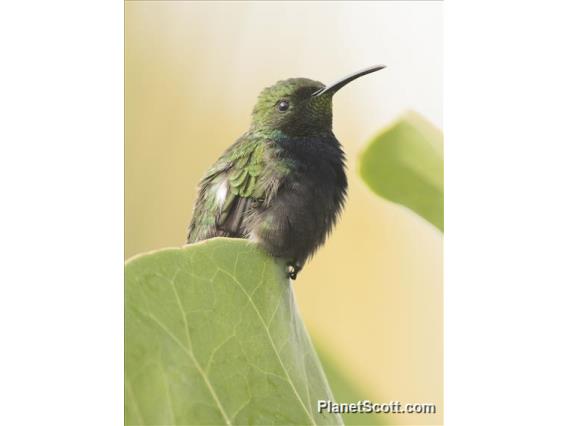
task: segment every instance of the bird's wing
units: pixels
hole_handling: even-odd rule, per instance
[[[277,189],[278,180],[270,175],[270,170],[266,170],[265,143],[249,144],[236,143],[224,154],[207,174],[200,184],[198,199],[195,206],[192,222],[189,229],[188,242],[193,242],[217,236],[246,237],[246,230],[243,222],[250,210],[253,202],[262,203]]]
[[[265,196],[263,186],[258,181],[264,166],[264,144],[258,144],[251,149],[237,154],[233,161],[233,166],[228,172],[223,182],[225,186],[225,197],[216,219],[216,227],[231,236],[243,236],[244,232],[243,226],[243,221],[249,211],[251,205],[254,200],[262,200]]]

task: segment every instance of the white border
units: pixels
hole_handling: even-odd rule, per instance
[[[568,130],[566,104],[568,97],[568,57],[565,53],[568,34],[566,23],[567,10],[563,2],[449,1],[446,5],[445,54],[445,201],[445,404],[447,425],[551,425],[568,424],[566,411],[568,296],[568,190]]]
[[[119,1],[51,1],[3,2],[0,17],[0,38],[2,65],[0,70],[0,178],[2,205],[0,209],[1,290],[0,299],[0,390],[0,424],[11,425],[115,425],[123,422],[123,285],[123,4]]]

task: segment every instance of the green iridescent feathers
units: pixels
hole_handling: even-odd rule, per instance
[[[224,236],[232,234],[243,234],[242,223],[251,207],[267,204],[277,191],[280,183],[289,170],[287,162],[277,160],[280,149],[266,135],[247,133],[228,149],[214,165],[203,179],[200,185],[198,198],[189,231],[188,243],[215,236]]]
[[[332,96],[313,97],[312,94],[325,87],[321,82],[304,78],[294,78],[278,82],[274,85],[263,90],[259,96],[252,115],[252,125],[251,129],[263,131],[281,131],[287,136],[305,136],[318,134],[331,127],[332,113]],[[275,107],[282,100],[289,101],[289,108],[284,114]]]
[[[250,146],[245,146],[246,149],[238,151],[233,155],[234,166],[228,174],[228,183],[231,194],[242,197],[263,198],[263,193],[260,185],[256,185],[258,179],[264,167],[264,159],[265,145],[262,143],[257,143]]]

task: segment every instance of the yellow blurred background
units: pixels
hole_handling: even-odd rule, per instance
[[[350,378],[362,388],[364,397],[377,402],[399,401],[437,404],[437,415],[390,415],[384,423],[398,425],[434,425],[442,423],[443,400],[442,233],[418,216],[371,193],[357,175],[357,157],[370,138],[407,109],[414,109],[440,128],[442,124],[443,3],[439,2],[205,2],[127,1],[125,11],[125,258],[155,248],[183,245],[199,179],[229,144],[248,128],[250,113],[260,89],[288,77],[306,77],[328,83],[362,68],[383,62],[389,68],[362,78],[343,89],[334,99],[334,131],[348,155],[349,196],[346,208],[333,235],[293,283],[300,311],[311,334]]]

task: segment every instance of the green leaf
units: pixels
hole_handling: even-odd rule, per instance
[[[166,249],[134,258],[126,263],[125,274],[125,424],[181,424],[185,425],[226,424],[278,424],[295,425],[318,424],[343,424],[339,415],[317,412],[317,400],[333,399],[320,364],[296,307],[292,290],[283,265],[244,240],[219,238],[177,249]]]
[[[421,216],[442,231],[444,222],[443,209],[444,200],[443,177],[443,137],[441,132],[418,114],[412,112],[407,114],[386,130],[381,133],[372,140],[360,157],[359,171],[363,179],[374,192],[389,200],[407,207]]]

